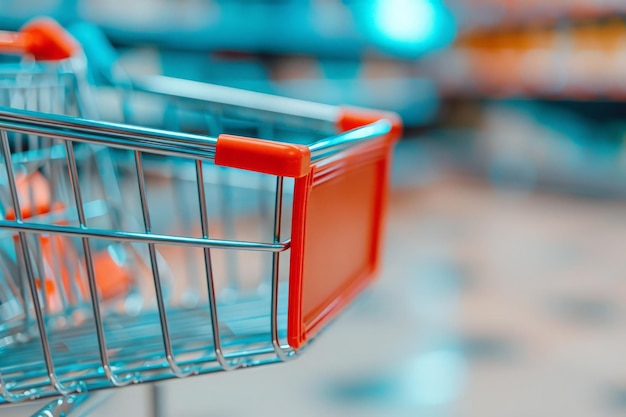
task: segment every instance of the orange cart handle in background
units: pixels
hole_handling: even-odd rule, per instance
[[[0,31],[0,53],[22,55],[28,55],[39,61],[55,61],[68,59],[76,55],[81,49],[77,41],[62,27],[54,20],[47,18],[36,18],[23,26],[19,32]]]

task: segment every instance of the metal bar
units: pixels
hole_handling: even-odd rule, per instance
[[[291,357],[288,346],[286,349],[281,346],[278,331],[278,309],[279,287],[280,272],[279,267],[279,253],[272,253],[272,274],[271,297],[271,327],[270,331],[272,340],[272,345],[277,356],[284,361],[288,360]],[[275,202],[273,236],[275,241],[279,241],[281,237],[282,204],[284,181],[283,177],[277,177],[276,182]]]
[[[315,162],[327,157],[331,156],[347,148],[375,138],[383,136],[391,131],[392,126],[390,122],[386,120],[381,120],[371,124],[348,132],[321,140],[309,146],[311,153],[311,161]]]
[[[233,200],[231,187],[227,186],[228,180],[229,169],[223,169],[218,172],[220,186],[218,187],[220,195],[219,202],[223,228],[226,239],[233,239],[236,235],[236,225],[234,216],[232,210],[233,204]],[[239,275],[238,256],[238,252],[234,251],[229,251],[225,254],[226,260],[226,264],[227,284],[224,290],[233,293],[237,293],[240,286],[238,280]]]
[[[92,121],[66,116],[46,114],[38,112],[0,108],[0,127],[27,134],[35,134],[60,139],[85,142],[120,148],[194,159],[214,160],[217,139],[210,137],[104,122]],[[370,125],[324,139],[309,145],[313,162],[331,156],[344,149],[364,141],[389,133],[391,129],[391,123],[384,119]]]
[[[2,154],[4,159],[5,167],[8,179],[10,196],[17,221],[22,219],[21,212],[19,205],[19,199],[16,187],[14,175],[11,162],[11,154],[6,131],[1,130],[0,135]],[[0,393],[4,399],[10,402],[17,402],[29,396],[32,392],[27,391],[21,394],[13,394],[7,387],[2,375],[0,371]],[[21,285],[22,291],[22,297],[24,304],[24,309],[29,310],[26,304],[27,300],[23,285]],[[23,248],[22,242],[25,241],[25,237],[23,233],[18,235],[18,239],[20,240],[20,247]],[[33,303],[38,303],[37,298],[33,298]],[[26,319],[26,323],[28,324],[29,317],[27,314]]]
[[[44,312],[49,312],[47,288],[45,284],[46,278],[45,270],[43,264],[43,253],[41,249],[41,243],[39,238],[36,235],[35,238],[31,240],[32,252],[34,255],[34,262],[37,269],[38,274],[37,274],[40,278],[40,290],[42,294],[41,301],[42,308]],[[35,201],[32,195],[29,197],[29,201]],[[60,289],[64,287],[62,287],[56,287]]]
[[[155,287],[155,292],[161,329],[162,340],[167,362],[173,374],[178,377],[185,377],[195,372],[194,369],[184,371],[177,365],[172,346],[169,329],[159,270],[157,260],[155,244],[151,242],[148,245],[151,268]],[[137,178],[139,189],[143,220],[146,234],[151,234],[151,223],[146,191],[145,181],[140,152],[136,150],[135,155],[135,161]]]
[[[183,186],[178,186],[174,183],[179,180],[175,174],[177,170],[181,168],[177,160],[169,160],[167,166],[168,173],[167,176],[172,185],[170,188],[172,192],[172,196],[174,203],[176,219],[173,219],[174,227],[187,232],[192,230],[195,222],[195,217],[189,211],[190,202],[187,193],[187,189]],[[184,262],[184,272],[187,279],[191,284],[184,290],[185,304],[188,306],[196,306],[200,301],[200,287],[202,279],[193,251],[189,250],[183,250]]]
[[[82,362],[78,367],[74,358],[68,358],[60,368],[67,373],[75,373],[80,372],[80,378],[84,380],[104,379],[99,371],[99,359],[96,354],[91,356],[87,355],[80,356]],[[162,371],[166,368],[161,361],[157,361],[152,358],[145,359],[145,351],[136,350],[126,357],[122,357],[117,360],[127,360],[135,363],[144,362],[128,369],[128,373],[145,373],[157,370]],[[21,375],[11,378],[15,388],[20,388],[20,382],[25,382],[32,388],[39,388],[45,385],[40,378],[42,374],[36,363],[31,363],[29,368],[22,365],[15,369]],[[245,358],[271,354],[275,356],[273,347],[268,346],[241,348],[223,355],[228,359]],[[191,365],[202,363],[216,362],[215,355],[205,356],[181,361],[182,365]],[[193,349],[181,349],[183,354],[199,353],[204,350],[197,347]],[[239,344],[248,346],[260,342],[260,337],[254,340],[247,340]],[[144,346],[145,342],[139,338],[132,341],[133,346]],[[72,375],[61,380],[65,382],[74,381],[77,377]],[[203,339],[198,338],[188,341],[198,346]],[[39,380],[34,384],[28,380],[33,378]],[[140,381],[145,381],[148,375],[144,375]],[[154,351],[148,351],[150,355]]]
[[[257,366],[275,363],[279,361],[273,354],[272,357],[265,357],[247,362],[247,366]],[[162,373],[153,373],[146,376],[140,383],[149,383],[162,381],[170,378],[168,375],[161,372]],[[92,393],[103,392],[101,391],[112,387],[104,381],[98,380],[89,385],[90,391]],[[200,371],[199,375],[224,371],[223,369],[216,365],[217,366],[208,367],[204,368]],[[59,396],[57,393],[46,391],[40,391],[39,398]],[[5,403],[0,402],[0,411]],[[255,352],[255,355],[262,355],[262,352]],[[163,367],[154,367],[153,370],[157,370]],[[264,353],[272,353],[271,349]]]
[[[169,156],[178,156],[183,158],[194,159],[200,158],[213,161],[215,157],[215,149],[208,146],[207,147],[186,145],[178,145],[162,142],[157,139],[153,139],[139,140],[130,136],[128,137],[107,136],[100,133],[66,132],[61,128],[45,127],[9,122],[4,121],[0,118],[0,128],[27,134],[37,134],[56,139],[98,144],[110,147],[129,150],[138,150],[151,153]]]
[[[56,375],[48,338],[44,320],[44,314],[40,305],[38,293],[26,238],[26,233],[18,232],[18,239],[21,252],[23,256],[22,259],[25,270],[36,319],[36,325],[39,333],[42,351],[50,383],[53,388],[63,395],[70,393],[75,387],[65,387],[59,380]],[[22,222],[22,216],[16,182],[12,164],[10,164],[10,148],[6,131],[0,131],[2,152],[5,157],[5,166],[12,203],[15,214],[16,222]]]
[[[148,349],[140,350],[138,346],[143,348],[142,339],[132,341],[133,345],[128,348],[135,348],[132,353],[115,360],[126,361],[131,364],[128,369],[128,373],[142,373],[141,382],[151,372],[157,370],[172,376],[163,360],[157,357],[155,351],[159,348],[154,346],[156,342],[152,340]],[[76,381],[76,373],[80,373],[80,379],[87,381],[98,379],[106,380],[99,369],[99,358],[90,351],[81,354],[81,364],[76,364],[74,358],[65,358],[62,368],[65,373],[71,374],[63,379],[67,381]],[[12,386],[17,389],[26,387],[39,388],[47,385],[41,378],[46,372],[36,367],[36,363],[30,363],[31,370],[26,369],[26,373],[21,373],[25,369],[21,367],[16,371],[20,374],[11,379]],[[266,344],[261,346],[259,342],[260,337],[254,340],[246,340],[238,345],[239,348],[225,355],[227,359],[241,358],[269,354],[274,354],[273,348]],[[205,338],[197,338],[189,341],[196,347],[181,350],[188,358],[191,353],[198,356],[180,362],[185,365],[191,365],[202,363],[217,362],[213,352],[207,356],[199,345]],[[260,347],[251,347],[252,343]]]
[[[94,149],[95,147],[89,145],[89,151],[94,154],[88,156],[95,156],[95,164],[98,169],[98,174],[96,177],[102,188],[102,192],[106,197],[107,201],[111,202],[110,206],[117,207],[123,207],[123,203],[122,194],[118,180],[118,173],[116,171],[111,150],[106,148]],[[109,210],[110,214],[112,229],[121,229],[123,214],[115,210]],[[102,152],[102,155],[97,155]]]
[[[230,169],[219,169],[217,173],[218,177],[219,202],[221,219],[223,219],[222,224],[224,231],[224,235],[226,239],[234,239],[236,232],[235,220],[232,211],[233,201],[231,187],[228,186]],[[237,293],[239,290],[239,284],[237,280],[238,275],[238,253],[234,251],[229,251],[225,254],[226,260],[226,279],[227,285],[223,292]],[[207,115],[205,118],[209,131],[217,134],[223,132],[223,115],[220,109],[213,110],[207,109]]]
[[[0,229],[4,229],[16,231],[58,234],[73,237],[80,237],[99,238],[117,241],[122,241],[143,243],[168,244],[179,246],[200,247],[226,249],[272,252],[280,252],[286,250],[290,247],[290,241],[285,241],[275,244],[270,244],[258,242],[232,241],[216,239],[202,238],[133,232],[120,231],[86,228],[80,228],[60,225],[46,224],[35,224],[23,222],[19,223],[15,221],[0,220]]]
[[[95,328],[102,367],[106,376],[113,385],[118,386],[128,385],[132,381],[132,377],[127,377],[123,380],[119,379],[115,374],[110,364],[104,332],[103,322],[100,309],[99,300],[92,255],[89,239],[87,236],[81,238],[83,247],[87,276],[88,280],[94,318],[96,324]],[[72,142],[66,141],[66,147],[67,161],[69,169],[69,175],[78,214],[80,227],[86,229],[86,221],[78,176],[75,156]]]
[[[62,277],[60,262],[63,262],[65,257],[60,256],[61,253],[56,241],[55,236],[48,237],[51,250],[51,259],[50,260],[53,273],[53,278],[56,289],[57,287],[63,311],[69,309],[69,302],[68,295],[66,292],[66,288],[63,282]],[[44,276],[45,271],[42,265],[38,265],[40,272],[40,276]],[[72,277],[70,268],[67,269]],[[66,269],[68,266],[66,263]]]
[[[4,107],[0,106],[0,119],[7,123],[19,123],[33,127],[50,127],[63,128],[63,132],[96,132],[110,137],[133,138],[137,140],[158,140],[163,143],[195,145],[205,147],[210,147],[216,144],[216,139],[201,135],[144,127],[133,125],[80,118],[66,115],[45,113],[32,110],[26,110]]]
[[[229,362],[225,357],[222,349],[216,298],[215,292],[210,249],[206,246],[203,252],[204,256],[209,306],[212,328],[213,342],[214,352],[218,362],[223,370],[233,370],[243,365],[243,361],[239,360]],[[204,184],[202,161],[198,160],[196,163],[196,178],[198,190],[199,204],[202,232],[203,238],[208,239],[209,232],[208,217]]]
[[[25,316],[24,321],[24,325],[27,332],[29,332],[31,324],[34,322],[33,314],[31,310],[28,305],[28,301],[30,297],[28,286],[28,283],[24,279],[20,279],[25,275],[24,267],[22,262],[17,262],[18,271],[17,278],[20,289],[20,293],[24,307]],[[18,241],[14,241],[14,245],[15,249],[16,259],[20,259],[22,252],[21,246]]]
[[[78,97],[81,93],[78,84],[78,79],[73,73],[70,77],[70,82],[68,87],[71,89],[71,95],[76,98],[77,111],[77,115],[84,118],[87,117],[94,117],[92,108],[90,109],[92,106],[84,100],[78,99]],[[65,112],[66,114],[69,112]]]
[[[158,75],[151,75],[133,79],[133,86],[136,90],[203,101],[209,101],[221,104],[253,109],[257,113],[274,113],[282,116],[286,115],[308,119],[324,121],[334,123],[337,119],[340,109],[336,106],[328,105],[244,90]]]
[[[65,290],[65,287],[62,281],[61,262],[65,263],[66,270],[72,274],[72,269],[65,257],[59,256],[61,248],[57,244],[58,242],[55,236],[50,236],[49,239],[51,251],[51,265],[53,272],[53,278],[60,297],[61,305],[63,310],[67,310],[70,305],[70,298]],[[54,148],[53,140],[49,138],[41,138],[45,144],[40,147],[46,150],[40,153],[45,154],[41,168],[45,178],[49,178],[50,194],[52,196],[62,195],[58,189],[59,178],[55,176],[56,173],[53,165],[52,153]],[[73,279],[71,280],[69,292],[77,286]],[[43,274],[43,266],[39,266]],[[74,299],[80,300],[79,297]]]
[[[218,139],[210,137],[113,123],[80,119],[69,116],[48,114],[32,111],[4,108],[0,106],[0,127],[20,133],[41,135],[53,138],[91,143],[120,148],[196,159],[201,158],[210,160],[214,159],[215,147]]]

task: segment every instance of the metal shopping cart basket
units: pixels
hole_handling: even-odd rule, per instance
[[[4,272],[15,286],[22,288],[20,304],[26,312],[31,311],[35,326],[25,326],[31,337],[14,336],[0,346],[0,402],[5,403],[86,393],[96,390],[273,363],[295,357],[375,276],[379,262],[392,147],[402,128],[395,114],[317,104],[160,76],[135,78],[131,85],[98,88],[93,96],[101,120],[43,111],[0,107],[0,184],[6,188],[10,204],[0,221],[1,238],[15,244],[17,267]],[[48,213],[26,214],[35,199],[21,191],[17,175],[31,149],[16,149],[11,139],[25,134],[34,143],[48,143],[63,170],[36,169],[32,171],[53,189],[60,184],[69,189],[61,218]],[[42,239],[64,239],[63,249],[54,252],[61,263],[74,264],[79,273],[67,272],[54,290],[63,293],[82,279],[85,286],[82,308],[60,309],[69,319],[59,320],[59,312],[49,312],[41,264],[54,262],[44,248],[28,243]],[[108,201],[109,188],[100,185],[105,175],[113,175],[120,192],[110,210],[124,221],[101,220],[96,202]],[[133,274],[132,289],[108,298],[106,290],[119,269]],[[107,152],[93,152],[116,165],[112,171],[81,163],[80,154],[87,145]],[[128,249],[98,265],[98,254],[121,245]]]

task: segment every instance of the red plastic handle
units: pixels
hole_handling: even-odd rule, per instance
[[[310,169],[310,151],[306,146],[238,136],[223,134],[218,137],[215,155],[215,165],[244,169],[274,175],[297,178],[307,175]]]
[[[47,18],[38,18],[29,22],[21,28],[19,32],[0,31],[0,53],[24,55],[30,55],[35,59],[41,61],[54,61],[68,59],[77,54],[80,50],[80,46],[76,40],[54,20]]]

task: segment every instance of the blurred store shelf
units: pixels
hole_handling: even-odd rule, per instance
[[[586,100],[623,100],[626,96],[626,81],[623,75],[626,70],[626,23],[623,19],[616,18],[600,23],[551,27],[532,26],[513,30],[501,29],[464,36],[452,48],[429,57],[420,63],[424,76],[434,79],[440,87],[443,95],[458,95],[470,97],[502,98],[507,97],[536,97],[557,100],[565,99]]]
[[[535,0],[449,0],[447,3],[455,15],[459,16],[459,31],[464,34],[501,28],[511,28],[529,26],[554,26],[562,23],[583,22],[626,14],[626,6],[623,1],[617,0],[553,0],[549,1]]]
[[[433,81],[439,94],[440,104],[438,116],[432,124],[430,134],[456,166],[488,179],[499,188],[511,187],[528,190],[540,189],[606,198],[626,196],[625,131],[623,122],[626,112],[626,4],[620,1],[606,0],[521,1],[515,0],[450,0],[448,4],[456,18],[458,36],[452,47],[423,56],[415,65],[417,74]]]

